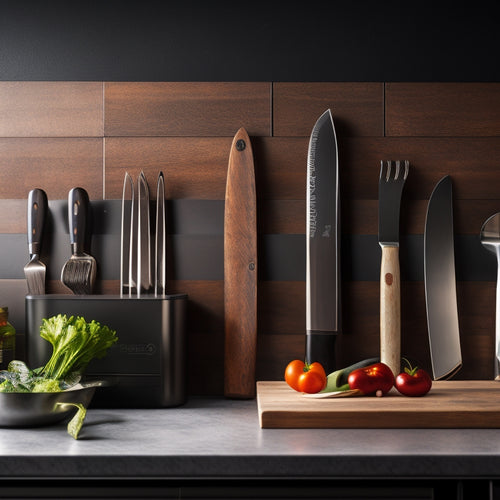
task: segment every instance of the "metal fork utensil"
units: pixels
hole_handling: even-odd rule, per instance
[[[380,359],[391,368],[395,376],[399,375],[400,367],[401,335],[400,290],[399,239],[399,223],[400,205],[403,188],[409,172],[409,160],[401,161],[381,161],[379,184],[379,243],[382,249],[380,283]]]

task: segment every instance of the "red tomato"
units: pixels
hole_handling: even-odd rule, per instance
[[[321,364],[316,362],[309,364],[307,364],[299,360],[294,360],[288,364],[285,371],[285,380],[289,386],[299,392],[314,393],[321,391],[326,385],[327,378],[324,370]]]
[[[400,373],[396,378],[395,385],[397,390],[402,394],[406,396],[423,396],[428,393],[432,385],[432,379],[426,371],[417,367],[413,368],[410,365],[410,368],[405,368],[404,372]]]
[[[377,394],[380,390],[380,394],[386,394],[394,386],[394,376],[389,366],[380,362],[368,366],[357,369],[351,372],[348,377],[348,381],[350,389],[359,389],[363,395]]]

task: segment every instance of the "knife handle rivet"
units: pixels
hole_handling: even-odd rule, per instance
[[[254,271],[255,269],[255,264],[254,262],[250,262],[248,267],[250,271]]]
[[[393,275],[390,273],[386,273],[385,276],[385,281],[388,286],[391,286],[393,282]]]
[[[236,148],[238,151],[242,151],[246,148],[246,144],[244,140],[243,139],[239,139],[236,143]]]

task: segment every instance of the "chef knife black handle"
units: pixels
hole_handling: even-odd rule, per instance
[[[28,199],[27,225],[28,231],[27,230],[29,254],[31,255],[35,254],[40,255],[43,232],[48,206],[47,195],[42,189],[36,188],[29,192]]]
[[[85,189],[78,187],[71,189],[68,195],[68,216],[70,239],[71,246],[73,254],[79,254],[84,253],[84,249],[86,234],[89,211],[89,196]]]
[[[306,338],[306,363],[319,362],[323,367],[327,375],[336,370],[335,349],[335,344],[337,333],[329,332],[316,332],[312,331],[307,333]]]

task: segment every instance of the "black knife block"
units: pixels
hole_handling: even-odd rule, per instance
[[[185,322],[187,294],[176,294],[161,298],[145,295],[140,298],[124,298],[114,295],[28,295],[25,300],[26,314],[26,345],[27,363],[30,368],[42,367],[48,360],[52,352],[52,344],[40,337],[40,327],[43,319],[60,314],[82,316],[88,321],[95,320],[117,332],[118,341],[108,350],[105,358],[92,360],[85,371],[85,379],[103,380],[108,383],[105,387],[99,387],[91,403],[91,407],[110,408],[155,408],[179,406],[186,402],[186,355],[187,347]]]

